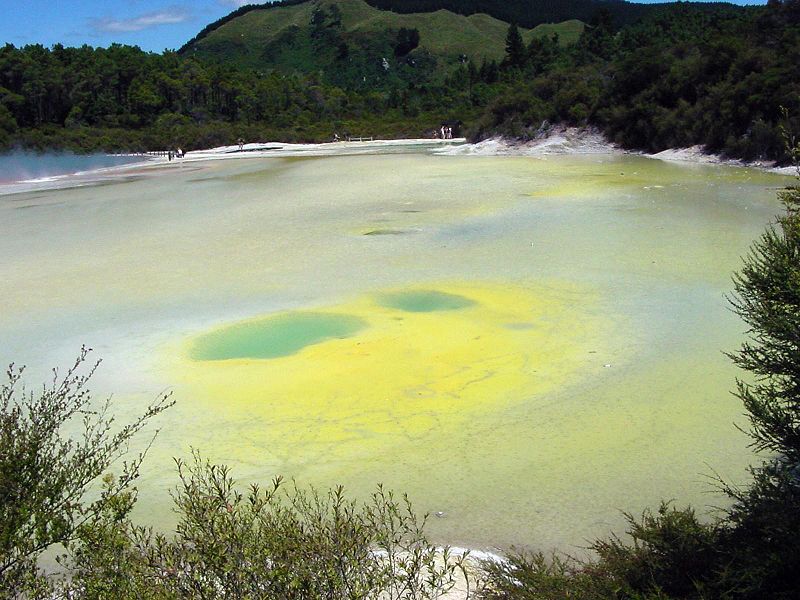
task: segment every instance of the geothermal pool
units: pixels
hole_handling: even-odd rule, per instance
[[[621,510],[637,512],[666,498],[704,508],[723,501],[709,492],[711,468],[733,481],[743,479],[751,455],[733,422],[743,423],[739,402],[730,394],[737,373],[723,354],[741,342],[743,328],[724,300],[742,255],[779,208],[774,192],[790,179],[744,168],[686,165],[618,154],[532,157],[435,156],[422,151],[403,154],[255,159],[172,164],[159,171],[142,169],[98,185],[0,196],[0,361],[28,364],[28,383],[41,382],[51,366],[66,366],[85,343],[104,361],[92,388],[100,395],[113,393],[119,419],[131,418],[162,390],[171,390],[178,403],[155,424],[161,431],[144,465],[138,519],[168,529],[173,517],[167,491],[176,483],[171,457],[187,457],[193,447],[213,461],[229,463],[240,481],[265,481],[278,474],[321,487],[343,484],[356,496],[366,495],[379,483],[408,494],[419,510],[434,513],[428,527],[435,540],[473,547],[506,549],[512,544],[579,552],[588,539],[622,529]]]

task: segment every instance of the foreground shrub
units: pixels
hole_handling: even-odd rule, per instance
[[[720,546],[724,552],[724,561],[719,568],[719,578],[716,586],[720,597],[733,597],[751,599],[792,600],[798,597],[800,586],[800,482],[797,467],[776,459],[753,469],[754,482],[742,489],[729,487],[727,491],[735,501],[726,518],[727,528],[721,532]]]
[[[452,588],[458,571],[463,570],[463,557],[453,557],[447,549],[440,550],[427,541],[423,531],[425,519],[418,519],[407,498],[398,499],[380,487],[363,505],[347,498],[341,487],[322,493],[286,484],[279,477],[265,490],[254,484],[246,492],[238,491],[227,467],[204,462],[197,454],[190,465],[178,460],[179,487],[174,491],[174,503],[179,519],[174,536],[169,537],[133,525],[127,516],[134,503],[134,495],[120,496],[97,518],[83,527],[79,541],[71,545],[72,557],[67,565],[73,577],[63,588],[73,598],[171,598],[382,599],[433,599]]]
[[[71,368],[62,376],[54,370],[52,382],[36,392],[26,390],[21,381],[23,369],[10,366],[7,372],[7,382],[0,387],[0,588],[8,598],[32,589],[45,589],[44,581],[38,576],[36,564],[41,554],[59,544],[69,544],[86,524],[95,520],[109,508],[138,475],[143,453],[123,463],[118,477],[108,479],[103,492],[96,500],[86,500],[97,478],[127,452],[129,441],[156,415],[172,404],[166,396],[161,396],[136,421],[117,428],[109,412],[110,400],[96,403],[86,387],[98,364],[87,365],[89,350],[84,348]]]
[[[109,414],[111,400],[95,403],[87,386],[98,364],[88,364],[89,351],[83,348],[77,360],[62,377],[55,371],[52,382],[35,393],[27,391],[20,382],[23,370],[11,366],[0,392],[0,598],[138,599],[249,598],[279,599],[422,600],[436,598],[452,588],[458,574],[464,571],[464,558],[430,544],[424,533],[425,518],[417,518],[407,497],[398,498],[381,487],[364,504],[348,498],[341,487],[324,492],[301,489],[277,477],[266,489],[254,484],[244,491],[237,487],[227,467],[204,462],[196,453],[192,462],[177,461],[179,484],[172,494],[178,522],[173,536],[135,525],[129,517],[136,503],[136,490],[131,485],[138,476],[144,452],[118,464],[133,436],[172,402],[163,395],[133,422],[118,428]],[[63,570],[44,574],[39,569],[38,560],[49,551]],[[106,472],[114,465],[120,473],[116,477]]]
[[[728,557],[719,585],[721,593],[732,593],[745,598],[796,598],[800,589],[800,432],[800,186],[783,190],[779,196],[786,210],[753,246],[735,280],[734,309],[749,327],[748,338],[739,351],[731,355],[736,364],[750,372],[751,381],[737,381],[737,396],[742,400],[751,424],[749,433],[754,448],[772,453],[772,458],[752,469],[753,483],[742,489],[726,485],[724,489],[735,502],[728,513],[728,525],[723,541]],[[800,176],[800,143],[790,138],[788,153],[794,160]]]
[[[713,564],[718,533],[716,526],[700,523],[690,508],[679,510],[664,502],[655,514],[646,510],[639,520],[627,514],[629,542],[618,537],[597,541],[591,547],[598,557],[596,561],[582,562],[575,559],[556,556],[549,559],[540,553],[533,554],[517,553],[506,562],[484,563],[488,586],[481,596],[488,600],[507,598],[526,600],[551,600],[579,598],[590,600],[612,598],[685,598],[702,597],[703,581]]]

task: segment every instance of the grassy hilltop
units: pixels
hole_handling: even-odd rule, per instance
[[[284,73],[326,71],[344,64],[360,63],[368,57],[385,57],[392,62],[398,57],[397,40],[399,30],[417,30],[419,34],[418,46],[406,53],[401,50],[399,56],[405,64],[421,63],[440,74],[450,71],[466,56],[478,62],[503,59],[508,23],[485,14],[461,15],[445,10],[426,13],[399,14],[374,8],[362,0],[317,0],[286,6],[277,6],[251,9],[217,27],[182,49],[183,54],[265,70],[274,68]],[[583,29],[583,23],[576,19],[557,24],[544,24],[531,29],[520,29],[526,44],[535,37],[550,36],[556,32],[563,44],[575,42]]]

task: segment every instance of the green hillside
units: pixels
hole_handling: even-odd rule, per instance
[[[463,16],[444,10],[428,13],[399,14],[374,8],[362,0],[317,0],[294,5],[268,7],[251,10],[226,22],[185,47],[182,52],[203,58],[258,69],[276,69],[283,72],[308,72],[346,69],[348,65],[378,61],[385,70],[382,59],[386,58],[391,65],[399,58],[404,65],[414,65],[442,74],[460,63],[465,55],[479,64],[485,60],[499,60],[503,58],[508,24],[485,14]],[[520,31],[527,44],[533,37],[558,33],[563,44],[577,41],[583,28],[581,21],[572,20],[557,24],[548,24]],[[419,45],[407,56],[396,57],[395,46],[398,32],[402,29],[419,31]]]

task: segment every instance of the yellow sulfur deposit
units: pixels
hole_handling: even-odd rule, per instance
[[[592,312],[594,297],[588,292],[565,286],[532,288],[509,285],[475,284],[463,282],[381,292],[317,311],[280,314],[251,322],[251,326],[271,340],[270,326],[279,329],[279,337],[291,335],[286,323],[299,323],[299,337],[308,337],[308,319],[322,317],[320,327],[331,329],[331,322],[358,323],[365,325],[340,337],[324,337],[290,353],[272,358],[197,359],[199,347],[208,353],[211,342],[232,349],[249,322],[232,324],[189,340],[178,374],[206,405],[206,410],[217,411],[227,419],[238,413],[271,430],[273,443],[303,446],[332,443],[331,453],[368,455],[380,447],[445,429],[457,432],[459,424],[495,407],[546,392],[575,378],[575,371],[584,363],[588,346],[595,345],[601,322]]]

